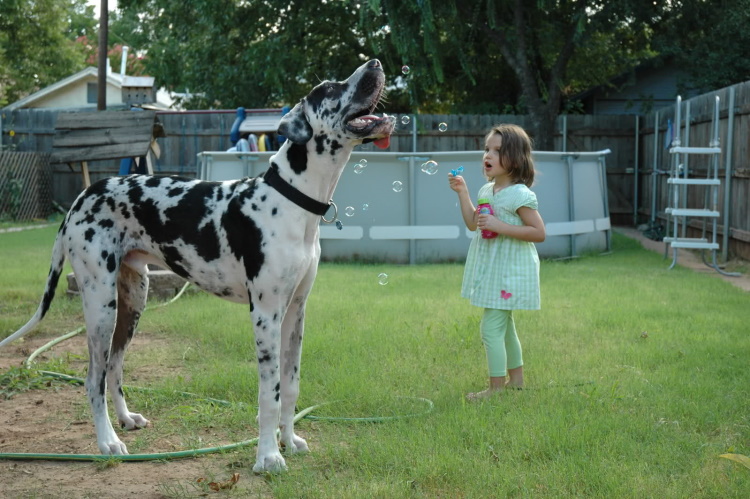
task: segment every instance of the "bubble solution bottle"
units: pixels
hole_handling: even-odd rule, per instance
[[[482,198],[478,200],[477,213],[482,214],[487,214],[494,215],[494,212],[490,203],[490,200],[486,198]],[[481,231],[483,239],[489,239],[497,237],[498,233],[485,229]]]

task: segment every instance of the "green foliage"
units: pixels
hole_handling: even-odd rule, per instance
[[[0,107],[6,105],[72,74],[84,67],[84,63],[81,46],[75,42],[77,35],[90,31],[92,26],[93,8],[86,5],[85,0],[2,0],[0,4]]]
[[[19,367],[13,367],[0,373],[0,400],[7,400],[19,393],[34,389],[40,389],[50,386],[51,381],[40,374],[37,371]]]
[[[750,79],[750,60],[745,56],[750,39],[750,31],[746,28],[750,23],[750,0],[723,0],[719,2],[709,2],[698,0],[682,0],[680,9],[675,9],[670,18],[657,32],[658,38],[655,42],[655,47],[663,56],[674,57],[678,64],[688,72],[690,80],[686,85],[705,91],[721,88]]]

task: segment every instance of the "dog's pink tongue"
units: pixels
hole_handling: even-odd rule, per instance
[[[390,143],[390,136],[386,136],[386,137],[375,140],[374,143],[375,146],[381,149],[385,149],[389,147]]]

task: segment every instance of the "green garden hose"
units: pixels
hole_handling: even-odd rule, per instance
[[[19,460],[93,461],[136,462],[140,461],[169,460],[195,457],[207,454],[230,451],[244,447],[255,445],[258,441],[257,437],[252,439],[220,446],[180,451],[145,454],[132,454],[115,456],[98,454],[58,454],[36,453],[0,453],[0,459]],[[403,397],[423,402],[428,408],[423,412],[394,416],[370,417],[357,418],[313,416],[309,415],[318,408],[335,403],[331,402],[311,406],[298,412],[293,419],[295,423],[303,418],[322,421],[359,422],[382,422],[425,415],[432,411],[434,406],[433,402],[429,399],[417,397]],[[32,353],[23,365],[30,370],[35,358],[43,352],[85,330],[85,325],[49,342]],[[50,371],[37,370],[44,376],[84,385],[84,379]],[[169,301],[145,308],[149,310],[165,306],[175,302],[189,287],[190,283],[186,283],[174,298]],[[201,399],[218,405],[227,406],[234,405],[228,401],[212,398],[200,397]],[[200,396],[184,392],[178,392],[181,396],[196,397]],[[150,391],[152,389],[128,387],[128,389]]]

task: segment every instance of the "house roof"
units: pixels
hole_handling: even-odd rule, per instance
[[[15,102],[8,105],[4,109],[8,111],[24,108],[72,84],[91,77],[97,77],[98,73],[98,68],[89,66],[81,71],[50,85]],[[120,88],[123,86],[123,78],[122,74],[109,72],[106,79],[107,84]],[[131,86],[140,86],[146,83],[148,78],[153,86],[153,77],[131,77],[126,75],[124,79],[131,82]],[[157,101],[159,101],[161,95],[157,95]],[[163,107],[168,107],[169,103],[165,103]]]

